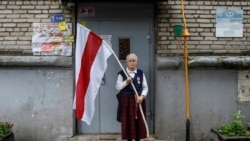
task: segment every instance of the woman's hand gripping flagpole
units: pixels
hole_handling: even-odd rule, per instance
[[[149,131],[145,116],[142,109],[141,104],[139,104],[139,108],[144,122],[146,129],[147,137],[149,137]],[[118,58],[114,52],[110,47],[111,46],[105,46],[109,48],[109,49],[112,53],[117,61],[119,65],[123,71],[125,73],[126,77],[130,77],[129,76],[120,62]],[[132,81],[131,84],[136,94],[137,99],[139,96],[139,95]]]

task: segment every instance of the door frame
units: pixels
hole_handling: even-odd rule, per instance
[[[97,21],[109,20],[112,21],[119,20],[119,21],[123,20],[128,21],[132,20],[142,21],[146,20],[151,22],[150,25],[151,25],[150,30],[150,36],[149,45],[151,49],[148,51],[150,51],[149,56],[148,55],[150,61],[149,64],[151,66],[149,69],[149,77],[147,81],[152,81],[149,86],[149,92],[150,94],[148,99],[150,99],[149,104],[151,120],[149,127],[150,134],[153,134],[155,131],[154,127],[155,121],[154,112],[155,114],[154,104],[155,98],[154,94],[155,90],[154,80],[155,82],[155,75],[154,71],[155,67],[155,60],[154,62],[155,54],[155,41],[154,22],[154,3],[152,2],[139,2],[141,3],[135,2],[104,2],[78,2],[76,9],[76,20],[78,24],[82,21],[80,20]],[[107,6],[122,5],[129,6],[131,5],[136,6],[149,7],[153,7],[150,13],[149,11],[146,7],[144,10],[147,11],[146,13],[142,11],[136,15],[133,15],[130,17],[115,15],[108,16],[106,15],[102,15],[95,17],[79,17],[77,16],[79,12],[79,8],[81,8],[81,4],[94,5],[102,6],[103,5]],[[77,127],[78,125],[76,121],[76,131],[78,134],[78,129]],[[150,115],[146,115],[147,117]],[[139,15],[142,14],[143,12],[143,15]],[[120,13],[115,13],[118,14]]]

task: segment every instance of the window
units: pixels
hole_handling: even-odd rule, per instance
[[[119,45],[119,59],[122,60],[126,60],[126,56],[130,53],[130,38],[120,38],[118,39]]]

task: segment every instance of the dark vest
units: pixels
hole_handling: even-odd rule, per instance
[[[142,89],[143,75],[143,71],[139,69],[137,69],[137,72],[132,80],[133,80],[133,83],[138,93],[138,95],[141,95],[142,91],[143,87]],[[121,93],[126,94],[135,94],[135,92],[131,84],[127,85],[123,90],[122,88]],[[121,71],[117,74],[119,74],[123,77],[123,81],[125,81],[127,78],[124,72],[122,71]]]

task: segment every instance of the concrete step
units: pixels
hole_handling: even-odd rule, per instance
[[[97,135],[76,135],[72,137],[66,137],[62,136],[58,137],[56,141],[126,141],[121,139],[121,135],[119,134],[99,134]],[[143,139],[140,140],[143,141],[175,141],[170,139],[164,140],[159,140],[154,137],[151,134],[150,137]]]

